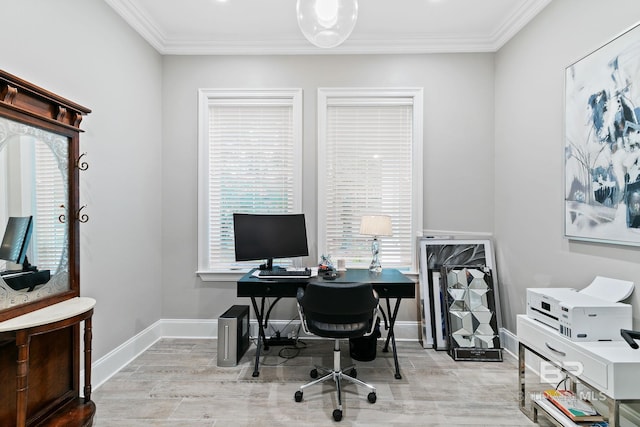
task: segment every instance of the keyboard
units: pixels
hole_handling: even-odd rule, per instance
[[[3,270],[5,271],[0,271],[0,276],[4,277],[5,276],[20,275],[31,271],[29,270]]]
[[[258,275],[258,277],[263,278],[311,278],[311,270],[307,268],[303,270],[261,270]]]

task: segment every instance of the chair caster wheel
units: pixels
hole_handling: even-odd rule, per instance
[[[333,411],[333,417],[335,421],[341,421],[342,417],[342,411],[338,409],[337,409]]]
[[[311,378],[316,379],[318,377],[318,373],[317,369],[312,369],[310,372],[310,376]]]
[[[367,397],[369,402],[373,404],[374,403],[376,402],[377,398],[377,396],[375,392],[370,392]]]
[[[303,398],[303,392],[301,391],[296,391],[294,395],[294,398],[296,402],[301,402]]]
[[[351,368],[347,374],[348,375],[353,378],[357,378],[357,370],[354,368]]]

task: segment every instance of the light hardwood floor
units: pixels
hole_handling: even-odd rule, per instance
[[[517,360],[505,352],[504,362],[455,362],[445,352],[423,349],[418,342],[398,342],[402,380],[395,379],[392,354],[381,352],[382,341],[378,341],[377,358],[370,362],[356,362],[359,378],[377,386],[377,403],[368,403],[365,391],[346,384],[343,398],[344,414],[342,421],[336,423],[332,417],[335,401],[334,387],[329,383],[305,389],[303,402],[294,402],[294,394],[300,385],[310,380],[309,373],[313,365],[332,366],[332,341],[305,339],[306,348],[295,351],[273,346],[263,360],[258,378],[252,377],[255,346],[251,346],[237,367],[217,367],[217,341],[209,339],[162,339],[97,389],[92,396],[97,406],[95,427],[117,427],[159,426],[163,427],[290,426],[325,426],[334,424],[344,426],[506,426],[515,427],[535,425],[518,408]],[[342,366],[351,364],[347,341],[342,346]],[[284,351],[289,358],[280,357],[279,351]]]

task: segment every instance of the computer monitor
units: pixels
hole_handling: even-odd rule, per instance
[[[33,228],[33,216],[25,217],[10,217],[8,221],[2,241],[0,245],[0,259],[14,263],[23,265],[23,270],[29,270],[30,265],[27,259],[27,251]]]
[[[235,257],[237,261],[243,261],[266,260],[266,264],[260,268],[273,270],[273,258],[288,258],[304,256],[308,256],[308,249],[306,227],[304,214],[247,214],[233,213],[234,227]]]

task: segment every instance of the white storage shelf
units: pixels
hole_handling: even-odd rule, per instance
[[[533,418],[536,423],[537,421],[537,411],[542,410],[549,416],[551,421],[558,427],[581,427],[572,421],[563,414],[560,410],[556,408],[553,404],[543,397],[539,398],[534,398],[532,401],[533,409],[534,413]]]
[[[571,421],[567,418],[558,420],[558,416],[547,410],[546,402],[533,402],[533,409],[526,408],[525,353],[529,351],[560,369],[567,375],[574,384],[578,383],[605,397],[608,409],[608,421],[610,427],[620,427],[619,414],[620,404],[633,403],[640,403],[640,350],[634,350],[624,341],[590,342],[574,342],[563,336],[553,329],[524,315],[519,315],[517,319],[517,334],[519,342],[519,360],[520,404],[521,410],[535,420],[537,410],[542,409],[549,417],[557,420],[560,426],[564,426],[563,422]],[[579,370],[571,372],[571,368],[579,365]]]

